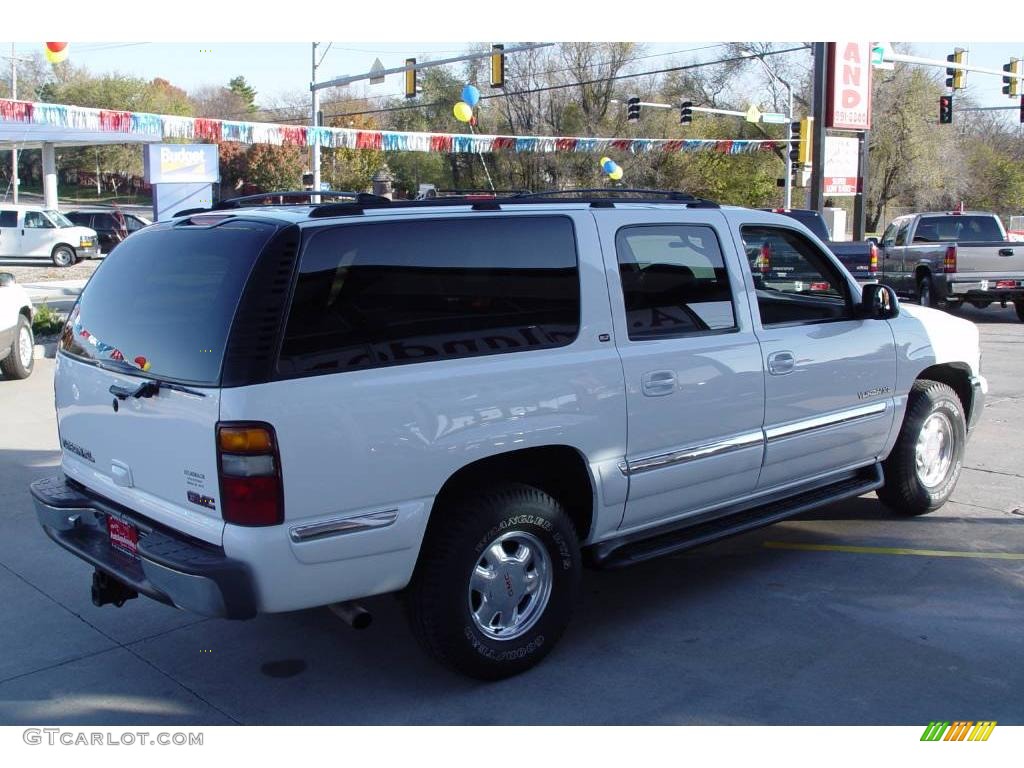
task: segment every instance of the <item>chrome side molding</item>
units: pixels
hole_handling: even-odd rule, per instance
[[[628,462],[624,460],[619,462],[618,466],[621,472],[627,476],[663,467],[685,463],[726,453],[758,445],[764,442],[764,434],[759,430],[713,442],[685,448],[680,450],[652,456]]]
[[[882,401],[834,413],[768,428],[764,431],[768,441],[788,437],[818,429],[855,421],[877,417],[884,413],[888,407],[888,401]]]
[[[398,518],[399,510],[395,508],[352,517],[334,519],[307,525],[297,526],[291,529],[289,533],[291,540],[297,544],[334,536],[382,528],[392,525]]]

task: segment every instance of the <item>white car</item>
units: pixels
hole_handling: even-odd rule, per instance
[[[31,374],[34,364],[33,352],[34,348],[32,321],[34,314],[33,304],[24,289],[16,283],[14,276],[8,272],[0,272],[0,369],[6,378],[21,379],[27,378]]]
[[[93,603],[120,605],[139,594],[204,615],[238,618],[329,605],[353,624],[366,620],[355,599],[402,591],[415,633],[426,649],[461,672],[491,680],[531,667],[553,647],[569,621],[587,562],[607,567],[627,565],[776,522],[814,507],[874,491],[898,515],[917,515],[939,508],[953,492],[988,387],[980,371],[979,333],[975,324],[925,307],[900,307],[892,287],[858,284],[824,244],[793,218],[664,193],[621,199],[611,189],[577,200],[548,195],[396,201],[370,196],[342,203],[246,207],[244,199],[148,226],[117,246],[87,284],[62,334],[54,380],[63,472],[31,485],[39,522],[53,541],[94,566]],[[766,287],[747,254],[784,252],[807,282]]]
[[[49,258],[56,265],[62,267],[70,266],[82,259],[99,256],[100,252],[96,230],[74,224],[58,211],[35,206],[0,204],[0,258],[26,257]]]

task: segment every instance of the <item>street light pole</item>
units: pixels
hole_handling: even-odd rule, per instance
[[[15,144],[11,151],[12,175],[12,189],[13,203],[18,204],[19,181],[18,174],[18,150]],[[17,59],[15,55],[15,45],[13,42],[11,45],[11,96],[12,100],[17,100]]]

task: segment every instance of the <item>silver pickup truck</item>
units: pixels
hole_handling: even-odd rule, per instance
[[[1000,219],[993,213],[967,211],[911,214],[894,219],[886,229],[881,242],[882,258],[879,270],[879,280],[892,287],[900,294],[918,299],[922,305],[944,307],[955,310],[966,302],[982,309],[997,301],[1003,306],[1013,302],[1019,318],[1024,322],[1024,243],[1009,241]]]

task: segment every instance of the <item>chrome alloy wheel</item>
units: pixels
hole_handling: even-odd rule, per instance
[[[31,366],[33,355],[33,344],[30,330],[24,326],[19,329],[18,346],[18,352],[21,364],[23,368],[27,369]]]
[[[933,488],[941,484],[946,478],[953,460],[954,448],[953,427],[948,417],[940,412],[935,412],[928,417],[920,431],[915,452],[916,472],[921,483],[928,488]]]
[[[553,579],[551,560],[544,545],[532,534],[521,531],[511,531],[496,538],[481,554],[470,576],[468,595],[470,613],[478,630],[489,638],[500,640],[515,639],[528,631],[542,615],[551,595]]]

